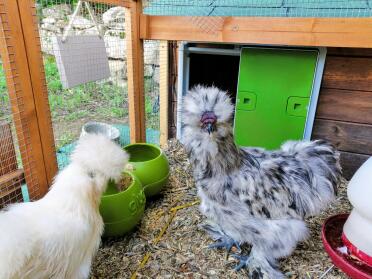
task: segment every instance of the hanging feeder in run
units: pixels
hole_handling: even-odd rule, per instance
[[[110,73],[105,44],[102,33],[102,28],[99,24],[89,3],[84,1],[79,1],[67,27],[64,32],[63,36],[57,36],[53,37],[53,49],[62,84],[64,88],[69,88],[92,81],[96,81],[110,77]],[[78,35],[70,36],[68,35],[73,25],[74,20],[79,13],[84,3],[90,16],[98,31],[99,35]]]

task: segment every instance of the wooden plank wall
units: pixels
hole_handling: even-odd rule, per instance
[[[313,133],[313,139],[322,138],[331,141],[341,152],[341,159],[345,177],[349,179],[363,162],[372,155],[372,49],[340,48],[329,48],[328,51],[316,117]]]

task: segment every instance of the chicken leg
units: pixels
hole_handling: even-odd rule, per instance
[[[208,248],[212,249],[216,249],[225,248],[229,253],[234,245],[238,250],[239,253],[241,251],[240,244],[240,243],[236,241],[225,233],[223,231],[217,224],[210,221],[206,222],[208,223],[202,225],[201,228],[207,232],[212,238],[212,239],[216,241],[215,243],[209,245]]]

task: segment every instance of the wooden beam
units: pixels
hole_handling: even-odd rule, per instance
[[[129,111],[130,133],[130,138],[131,142],[146,142],[145,119],[145,110],[144,87],[144,58],[143,41],[140,37],[140,16],[142,12],[142,1],[136,1],[130,0],[130,8],[126,10],[126,24],[125,22],[126,33],[128,74],[128,95]]]
[[[23,201],[22,190],[21,188],[25,181],[24,180],[24,173],[22,169],[19,169],[0,177],[0,209],[5,206],[12,203],[17,202],[21,202]]]
[[[166,40],[178,40],[208,42],[233,43],[260,44],[301,46],[355,47],[366,48],[372,48],[372,18],[286,18],[264,17],[220,17],[218,22],[210,23],[212,17],[165,16],[159,16],[141,15],[141,39]]]
[[[0,0],[0,54],[2,59],[7,82],[8,90],[17,137],[30,198],[35,199],[42,197],[48,191],[48,183],[39,127],[36,111],[32,85],[30,77],[30,70],[28,66],[27,52],[25,48],[24,37],[19,11],[18,1]]]
[[[0,193],[8,191],[11,188],[17,188],[21,187],[21,186],[24,181],[24,173],[23,169],[18,169],[4,175],[0,177]]]
[[[0,122],[0,208],[10,203],[23,201],[21,187],[24,182],[24,174],[23,170],[19,170],[17,164],[17,159],[12,135],[11,126],[9,122]]]
[[[346,57],[328,56],[326,62],[325,69],[322,82],[322,87],[326,88],[341,89],[355,90],[368,91],[372,91],[372,57]]]
[[[51,116],[48,97],[48,92],[41,49],[41,44],[38,29],[38,20],[36,15],[35,0],[18,0],[25,45],[30,73],[30,75],[33,91],[35,107],[38,120],[39,130],[42,145],[43,153],[47,176],[48,184],[51,185],[54,177],[58,170],[54,138]]]
[[[350,152],[361,153],[369,155],[372,155],[372,125],[347,122],[330,120],[322,119],[316,119],[314,125],[312,136],[313,139],[323,139],[327,140],[331,142],[340,150]]]
[[[170,41],[169,44],[170,55],[169,56],[169,93],[169,97],[168,124],[168,138],[172,138],[176,137],[177,115],[177,92],[178,70],[178,41]]]
[[[327,61],[335,56],[340,57],[350,58],[353,57],[368,57],[368,58],[372,57],[372,49],[370,48],[349,48],[339,47],[335,48],[331,47],[327,49]]]
[[[317,118],[359,123],[363,123],[372,125],[372,92],[364,91],[357,91],[333,89],[322,88],[320,92],[316,116]]]
[[[169,63],[168,54],[169,56],[168,47],[168,41],[160,41],[160,51],[159,55],[160,71],[159,90],[160,106],[160,146],[164,146],[168,140],[168,131],[169,123],[168,119],[169,103]]]

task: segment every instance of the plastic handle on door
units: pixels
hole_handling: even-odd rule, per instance
[[[250,111],[248,110],[253,110],[256,108],[257,96],[255,93],[247,91],[243,91],[245,92],[240,92],[240,94],[237,100],[237,105],[236,105],[238,110],[245,110]]]
[[[305,97],[289,97],[287,105],[287,113],[292,116],[297,116],[306,117],[308,104],[309,102],[309,98]]]

